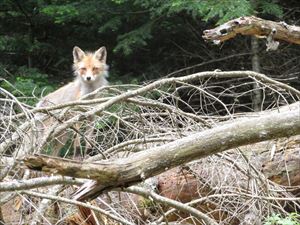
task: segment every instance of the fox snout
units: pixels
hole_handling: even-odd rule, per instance
[[[96,80],[96,77],[100,75],[98,74],[81,74],[81,76],[83,79],[83,80],[88,82]]]
[[[87,81],[91,81],[95,80],[95,78],[94,80],[92,76],[83,76],[84,80]]]

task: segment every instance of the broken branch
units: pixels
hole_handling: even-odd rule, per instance
[[[284,22],[277,22],[266,20],[252,16],[248,17],[241,17],[227,22],[213,29],[207,30],[204,31],[203,38],[210,41],[217,43],[223,42],[230,39],[235,37],[238,34],[255,36],[267,38],[271,33],[273,39],[280,40],[296,44],[300,44],[300,27],[292,25],[289,25]]]

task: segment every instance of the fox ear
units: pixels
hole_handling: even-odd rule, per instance
[[[85,54],[79,47],[75,46],[73,49],[73,59],[74,63],[81,61],[85,55]]]
[[[94,53],[94,57],[104,63],[106,63],[107,52],[105,47],[104,46],[100,48]]]

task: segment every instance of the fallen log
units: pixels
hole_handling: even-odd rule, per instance
[[[240,177],[240,184],[233,184],[229,182],[223,181],[228,190],[221,191],[215,188],[220,177],[214,177],[210,175],[214,170],[206,167],[211,163],[206,159],[190,164],[190,166],[178,167],[165,172],[153,178],[153,181],[147,181],[160,196],[190,205],[202,212],[207,214],[217,222],[234,225],[240,224],[247,215],[253,213],[251,209],[246,210],[238,216],[231,212],[229,207],[223,203],[226,198],[231,199],[235,201],[243,196],[236,194],[230,193],[230,184],[234,188],[246,189],[248,172]],[[266,177],[268,181],[276,183],[273,188],[276,189],[276,184],[283,189],[285,193],[294,193],[290,196],[297,196],[300,192],[300,158],[299,154],[300,146],[300,136],[296,136],[291,138],[287,138],[263,142],[252,145],[242,147],[241,151],[247,154],[250,148],[253,156],[249,156],[249,164],[254,165],[257,171]],[[137,216],[137,220],[146,221],[155,215],[160,214],[158,205],[148,198],[136,195],[123,192],[110,192],[108,197],[105,195],[101,195],[101,199],[107,203],[105,204],[98,201],[98,207],[109,210],[106,206],[112,204],[116,209],[121,205],[120,211],[124,211],[128,214]],[[189,220],[189,214],[171,208],[166,205],[161,205],[162,209],[166,215],[157,220],[158,224],[164,220],[171,221],[179,221],[183,220],[192,224],[196,224],[194,220]],[[215,159],[220,171],[227,171],[233,164],[226,164],[227,159],[221,154],[219,159]],[[237,153],[232,150],[230,159],[234,160],[234,164],[240,168],[249,166],[241,160],[235,160]],[[278,205],[281,207],[294,204],[292,200],[281,200]],[[233,172],[225,176],[229,177],[233,177],[240,172]],[[251,190],[247,196],[244,196],[246,203],[246,199],[251,199]],[[269,197],[274,194],[266,193]],[[280,198],[286,197],[283,194]],[[80,217],[77,213],[76,217]],[[291,211],[296,210],[292,208]]]
[[[273,40],[279,40],[289,42],[289,43],[300,44],[300,26],[289,25],[284,22],[276,22],[262,19],[254,16],[248,17],[241,17],[227,22],[213,29],[203,31],[203,37],[205,40],[212,41],[218,44],[218,43],[223,42],[230,39],[235,37],[237,34],[254,36],[266,38],[271,35]]]
[[[126,187],[159,174],[165,171],[188,162],[230,149],[241,146],[267,140],[284,137],[288,137],[300,134],[300,127],[299,104],[297,109],[280,113],[274,112],[254,118],[237,119],[232,122],[225,124],[194,134],[164,145],[133,154],[127,158],[107,161],[105,160],[94,163],[86,163],[40,155],[28,156],[23,160],[25,164],[29,169],[80,178],[86,178],[95,180],[95,182],[78,191],[75,197],[80,200],[88,200],[96,197],[105,191],[120,187]]]

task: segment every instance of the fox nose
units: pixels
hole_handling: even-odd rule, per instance
[[[85,78],[88,80],[86,81],[90,81],[91,79],[91,77],[89,76]]]

